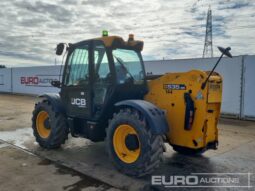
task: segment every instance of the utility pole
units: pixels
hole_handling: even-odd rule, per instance
[[[206,30],[204,46],[203,54],[203,58],[209,57],[213,57],[213,50],[212,33],[212,13],[210,5],[208,11],[207,15]]]

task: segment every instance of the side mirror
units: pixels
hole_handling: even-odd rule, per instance
[[[230,58],[232,58],[232,56],[230,52],[231,48],[230,47],[226,48],[225,48],[218,46],[219,51],[223,54]]]
[[[208,81],[210,77],[213,73],[218,64],[224,55],[225,55],[230,58],[232,58],[232,56],[230,52],[231,48],[230,47],[226,48],[225,48],[218,46],[219,51],[223,54],[221,55],[211,71],[210,72],[205,81],[202,83],[201,88],[202,89],[204,89],[205,88]]]
[[[63,43],[59,43],[56,48],[55,51],[56,49],[56,55],[60,56],[61,55],[63,54],[65,48],[65,44]]]
[[[61,86],[61,82],[57,80],[53,80],[52,82],[51,80],[51,85],[54,87],[60,88]]]

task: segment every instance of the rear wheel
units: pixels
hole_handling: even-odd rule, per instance
[[[33,112],[32,123],[33,132],[37,142],[38,142],[41,147],[49,149],[59,148],[61,145],[65,143],[65,141],[68,137],[68,131],[69,133],[67,122],[65,117],[64,114],[58,112],[54,112],[54,111],[51,104],[47,100],[43,100],[43,101],[36,104]]]
[[[162,158],[164,149],[164,145],[163,140],[161,135],[153,135],[150,128],[146,123],[145,118],[135,110],[128,109],[124,109],[114,115],[113,119],[110,121],[109,126],[107,132],[107,149],[110,157],[117,169],[124,173],[128,175],[135,176],[142,176],[150,173],[157,167],[158,167]]]

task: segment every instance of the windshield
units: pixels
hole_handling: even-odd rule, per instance
[[[113,55],[116,71],[118,83],[124,83],[128,80],[132,80],[135,84],[142,84],[144,81],[144,73],[143,68],[140,57],[139,56],[137,52],[133,50],[121,49],[117,49],[113,50]]]

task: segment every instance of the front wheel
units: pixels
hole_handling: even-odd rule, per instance
[[[64,144],[66,139],[68,138],[68,134],[69,130],[68,128],[67,121],[63,113],[55,112],[52,107],[51,103],[46,100],[43,100],[43,101],[36,104],[33,113],[32,120],[32,124],[33,132],[37,142],[38,142],[40,146],[47,149],[51,149],[58,148],[63,144]]]
[[[137,177],[149,174],[157,167],[158,167],[162,158],[164,149],[164,145],[163,140],[161,135],[156,135],[152,134],[151,130],[146,121],[144,117],[137,111],[129,109],[124,109],[116,113],[113,118],[110,122],[108,127],[106,140],[107,148],[110,157],[117,169],[123,173],[128,175]]]

